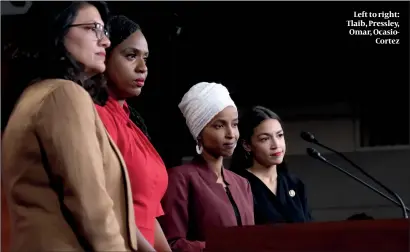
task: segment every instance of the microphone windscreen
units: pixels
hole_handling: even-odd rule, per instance
[[[315,138],[313,134],[309,132],[302,131],[300,135],[302,139],[308,142],[314,142],[315,140]]]

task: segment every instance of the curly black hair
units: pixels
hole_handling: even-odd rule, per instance
[[[140,26],[136,23],[130,19],[123,15],[116,15],[109,18],[108,24],[110,36],[111,43],[111,47],[107,49],[107,59],[114,48],[120,44],[125,40],[131,35],[137,31],[141,30]],[[150,140],[147,127],[144,120],[139,112],[134,108],[128,104],[130,112],[130,118]]]

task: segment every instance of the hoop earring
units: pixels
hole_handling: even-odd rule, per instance
[[[202,152],[203,150],[203,147],[198,145],[197,143],[196,147],[196,151],[199,156]]]

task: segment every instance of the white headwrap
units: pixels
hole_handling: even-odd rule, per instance
[[[221,84],[202,82],[191,87],[187,93],[183,97],[179,105],[178,106],[186,120],[187,125],[196,142],[198,136],[203,129],[216,115],[227,107],[230,106],[236,107],[234,101],[232,100],[226,87]]]

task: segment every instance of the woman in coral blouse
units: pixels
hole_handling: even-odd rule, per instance
[[[106,73],[108,81],[107,85],[109,93],[108,101],[104,104],[96,104],[97,110],[108,132],[120,150],[127,166],[131,184],[136,224],[140,232],[138,236],[138,251],[171,251],[161,228],[156,218],[164,214],[160,202],[167,188],[168,180],[166,168],[161,158],[151,143],[149,139],[145,125],[138,113],[127,104],[126,99],[140,95],[147,75],[147,67],[146,62],[148,55],[148,47],[147,42],[139,26],[124,16],[114,16],[109,23],[110,30],[111,48],[107,52],[107,68]]]

